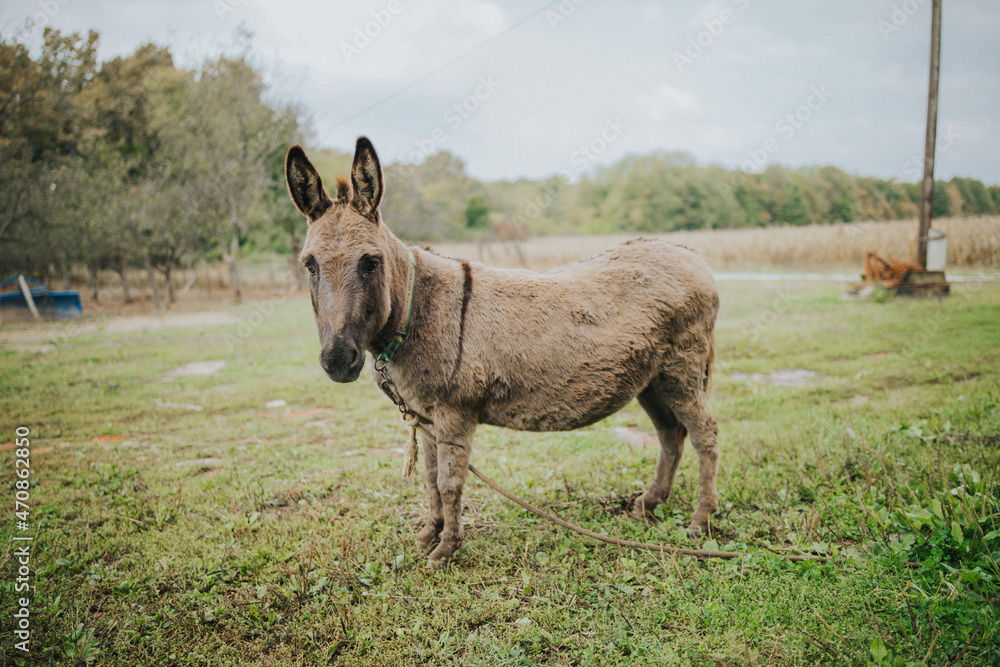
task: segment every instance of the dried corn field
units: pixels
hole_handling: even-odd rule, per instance
[[[704,230],[642,235],[662,238],[694,249],[716,270],[772,270],[782,268],[797,270],[862,269],[865,251],[874,250],[881,256],[908,259],[914,256],[917,221],[900,221],[722,230]],[[950,269],[1000,270],[1000,216],[987,217],[945,218],[933,221],[933,228],[946,232],[948,240],[948,265]],[[111,271],[100,271],[97,283],[80,267],[75,267],[68,288],[79,289],[91,312],[107,305],[118,315],[125,303],[141,310],[153,301],[148,272],[135,269],[127,271],[124,283],[121,275]],[[637,235],[617,235],[532,237],[523,243],[528,268],[545,269],[587,258]],[[245,298],[266,298],[300,291],[302,283],[295,284],[288,256],[260,255],[239,264]],[[174,294],[182,301],[214,299],[222,303],[231,299],[231,288],[226,265],[202,263],[172,272]],[[443,242],[432,245],[440,253],[501,266],[522,266],[520,256],[514,242],[474,243]],[[156,276],[164,298],[168,292],[162,274]],[[44,277],[53,285],[63,285],[55,275]]]
[[[866,251],[876,251],[880,256],[907,259],[914,257],[918,224],[916,220],[875,222],[871,221],[797,227],[788,226],[746,229],[685,231],[662,234],[646,234],[686,246],[698,252],[713,268],[720,269],[779,267],[816,270],[838,268],[861,268]],[[948,241],[948,267],[953,268],[987,269],[1000,267],[1000,216],[941,218],[933,221],[932,227],[946,233]],[[585,258],[630,238],[635,235],[535,237],[524,243],[524,250],[529,268],[544,269]],[[434,245],[440,252],[506,266],[518,266],[520,261],[513,243],[474,244],[470,243],[444,243]]]

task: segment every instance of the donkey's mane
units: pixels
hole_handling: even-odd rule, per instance
[[[337,200],[345,202],[349,200],[350,186],[347,180],[343,175],[338,173],[336,177],[337,191]]]
[[[437,257],[461,263],[467,261],[460,258],[451,256],[443,253],[426,243],[416,244],[419,249]]]

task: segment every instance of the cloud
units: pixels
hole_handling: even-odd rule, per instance
[[[703,108],[696,95],[688,91],[682,90],[668,84],[661,84],[648,93],[640,94],[637,98],[640,108],[644,109],[649,119],[654,121],[673,120],[680,116],[689,117]]]
[[[45,24],[67,32],[97,29],[102,33],[101,59],[127,54],[148,39],[170,46],[181,65],[192,66],[223,49],[241,24],[255,33],[254,46],[262,63],[282,63],[269,74],[278,95],[293,99],[312,112],[319,144],[349,149],[358,134],[367,133],[387,155],[405,154],[443,122],[441,114],[473,92],[480,77],[496,77],[501,88],[441,144],[467,161],[470,172],[487,179],[558,173],[581,142],[587,142],[606,120],[620,115],[630,127],[598,161],[612,161],[624,152],[687,151],[700,161],[735,165],[765,138],[781,115],[796,108],[812,85],[828,85],[838,99],[783,145],[777,161],[794,166],[832,163],[854,173],[901,178],[904,159],[921,152],[926,104],[929,3],[923,3],[899,31],[884,39],[877,22],[891,15],[899,0],[851,0],[829,5],[782,0],[713,0],[691,4],[654,2],[584,3],[554,30],[543,13],[519,23],[545,5],[535,0],[445,0],[422,4],[407,0],[297,0],[284,6],[259,0],[179,0],[175,2],[92,0],[53,0],[60,8]],[[1000,183],[1000,124],[994,110],[1000,106],[1000,51],[994,48],[992,29],[1000,20],[997,0],[969,0],[944,8],[940,114],[964,131],[938,163],[940,179],[960,174]],[[726,10],[736,17],[717,32],[694,65],[678,73],[673,54]],[[9,33],[40,8],[41,0],[6,0],[0,13]],[[340,44],[353,44],[359,51],[347,59]],[[216,1],[233,9],[218,16]],[[385,22],[390,3],[399,10]]]

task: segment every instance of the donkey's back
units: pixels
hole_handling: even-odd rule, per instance
[[[567,430],[587,425],[617,411],[652,383],[663,384],[672,391],[688,392],[704,389],[708,365],[711,361],[713,328],[719,297],[709,268],[690,250],[658,240],[636,240],[582,262],[543,273],[495,269],[476,264],[472,272],[473,286],[466,316],[463,364],[454,378],[480,406],[480,422],[526,430]]]

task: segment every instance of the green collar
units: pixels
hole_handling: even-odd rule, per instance
[[[416,268],[416,260],[412,250],[408,249],[410,260],[410,271],[408,280],[409,286],[409,297],[405,321],[402,331],[398,331],[391,341],[380,354],[376,357],[376,361],[387,362],[391,361],[397,352],[399,348],[408,335],[408,330],[412,309],[413,294],[415,290]]]

